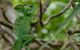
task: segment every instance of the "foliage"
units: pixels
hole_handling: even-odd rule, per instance
[[[32,34],[34,34],[38,37],[35,38],[46,40],[44,41],[50,41],[48,40],[53,41],[63,41],[63,42],[67,40],[67,38],[65,34],[66,31],[70,29],[75,30],[72,28],[77,27],[77,20],[75,16],[76,15],[79,13],[80,13],[80,1],[78,0],[76,0],[75,3],[77,3],[75,8],[73,10],[71,6],[66,12],[63,13],[65,14],[58,16],[60,17],[54,18],[51,20],[50,20],[48,24],[42,27],[42,25],[41,27],[39,23],[38,23],[36,29],[35,28],[35,33]],[[39,5],[37,0],[13,0],[12,2],[16,11],[17,11],[17,15],[18,15],[16,22],[15,20],[14,28],[14,32],[19,35],[16,35],[19,37],[24,35],[28,35],[30,31],[31,27],[31,24],[38,22],[38,19],[36,18],[39,18],[34,16],[37,16],[38,12],[37,14],[39,7]],[[50,17],[48,16],[54,15],[58,13],[62,10],[63,10],[64,7],[68,4],[69,0],[51,0],[51,1],[47,9],[43,15],[42,13],[42,20],[44,21],[48,20],[46,19]],[[80,37],[78,35],[74,36],[73,34],[73,39],[80,39]],[[71,48],[68,47],[67,46],[68,50],[72,48],[70,47]],[[17,43],[23,43],[21,41]],[[15,49],[18,50],[20,50],[21,46],[19,49]],[[44,1],[42,0],[42,2],[45,2],[45,0]],[[28,40],[27,38],[26,42]],[[25,37],[28,38],[30,37]]]

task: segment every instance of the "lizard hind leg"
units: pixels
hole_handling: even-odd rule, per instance
[[[26,50],[30,50],[27,46],[26,44],[28,43],[26,41],[23,45],[23,46],[25,49]]]
[[[25,47],[26,50],[31,50],[27,47]]]
[[[30,35],[27,35],[23,36],[23,42],[24,40],[23,46],[26,50],[30,50],[28,47],[29,44],[34,40],[34,36]]]

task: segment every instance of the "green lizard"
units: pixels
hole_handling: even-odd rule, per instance
[[[12,50],[21,50],[24,46],[26,50],[28,50],[28,47],[27,49],[25,45],[28,45],[34,38],[35,37],[29,34],[31,28],[30,24],[32,16],[31,18],[31,10],[30,12],[31,8],[28,7],[24,8],[24,6],[20,6],[18,7],[19,9],[18,11],[25,14],[23,15],[25,16],[18,17],[15,22],[14,27],[14,31],[13,29],[14,33],[16,33],[18,37],[13,46],[12,45]],[[21,8],[22,9],[20,9],[20,8]]]

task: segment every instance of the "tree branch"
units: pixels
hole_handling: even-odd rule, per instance
[[[3,8],[2,7],[2,12],[4,19],[8,22],[12,24],[11,22],[7,17],[5,13],[5,9]]]
[[[49,17],[44,23],[44,25],[48,24],[49,21],[54,18],[58,17],[67,11],[71,5],[71,4],[73,0],[70,0],[68,4],[67,4],[63,10],[62,10],[57,14],[49,16]]]
[[[41,0],[39,0],[39,14],[40,12],[39,17],[39,22],[41,26],[43,26],[42,19],[42,12],[43,10]]]
[[[0,26],[0,32],[1,38],[3,38],[5,42],[6,42],[10,45],[12,46],[12,45],[16,39],[16,37],[12,32],[12,31],[7,28],[5,28]]]
[[[0,24],[9,28],[12,30],[13,28],[13,26],[9,23],[5,21],[0,20]]]

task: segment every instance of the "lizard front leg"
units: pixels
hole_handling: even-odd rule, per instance
[[[30,35],[24,35],[23,38],[24,41],[23,46],[26,50],[31,50],[26,46],[34,40],[34,36]]]

